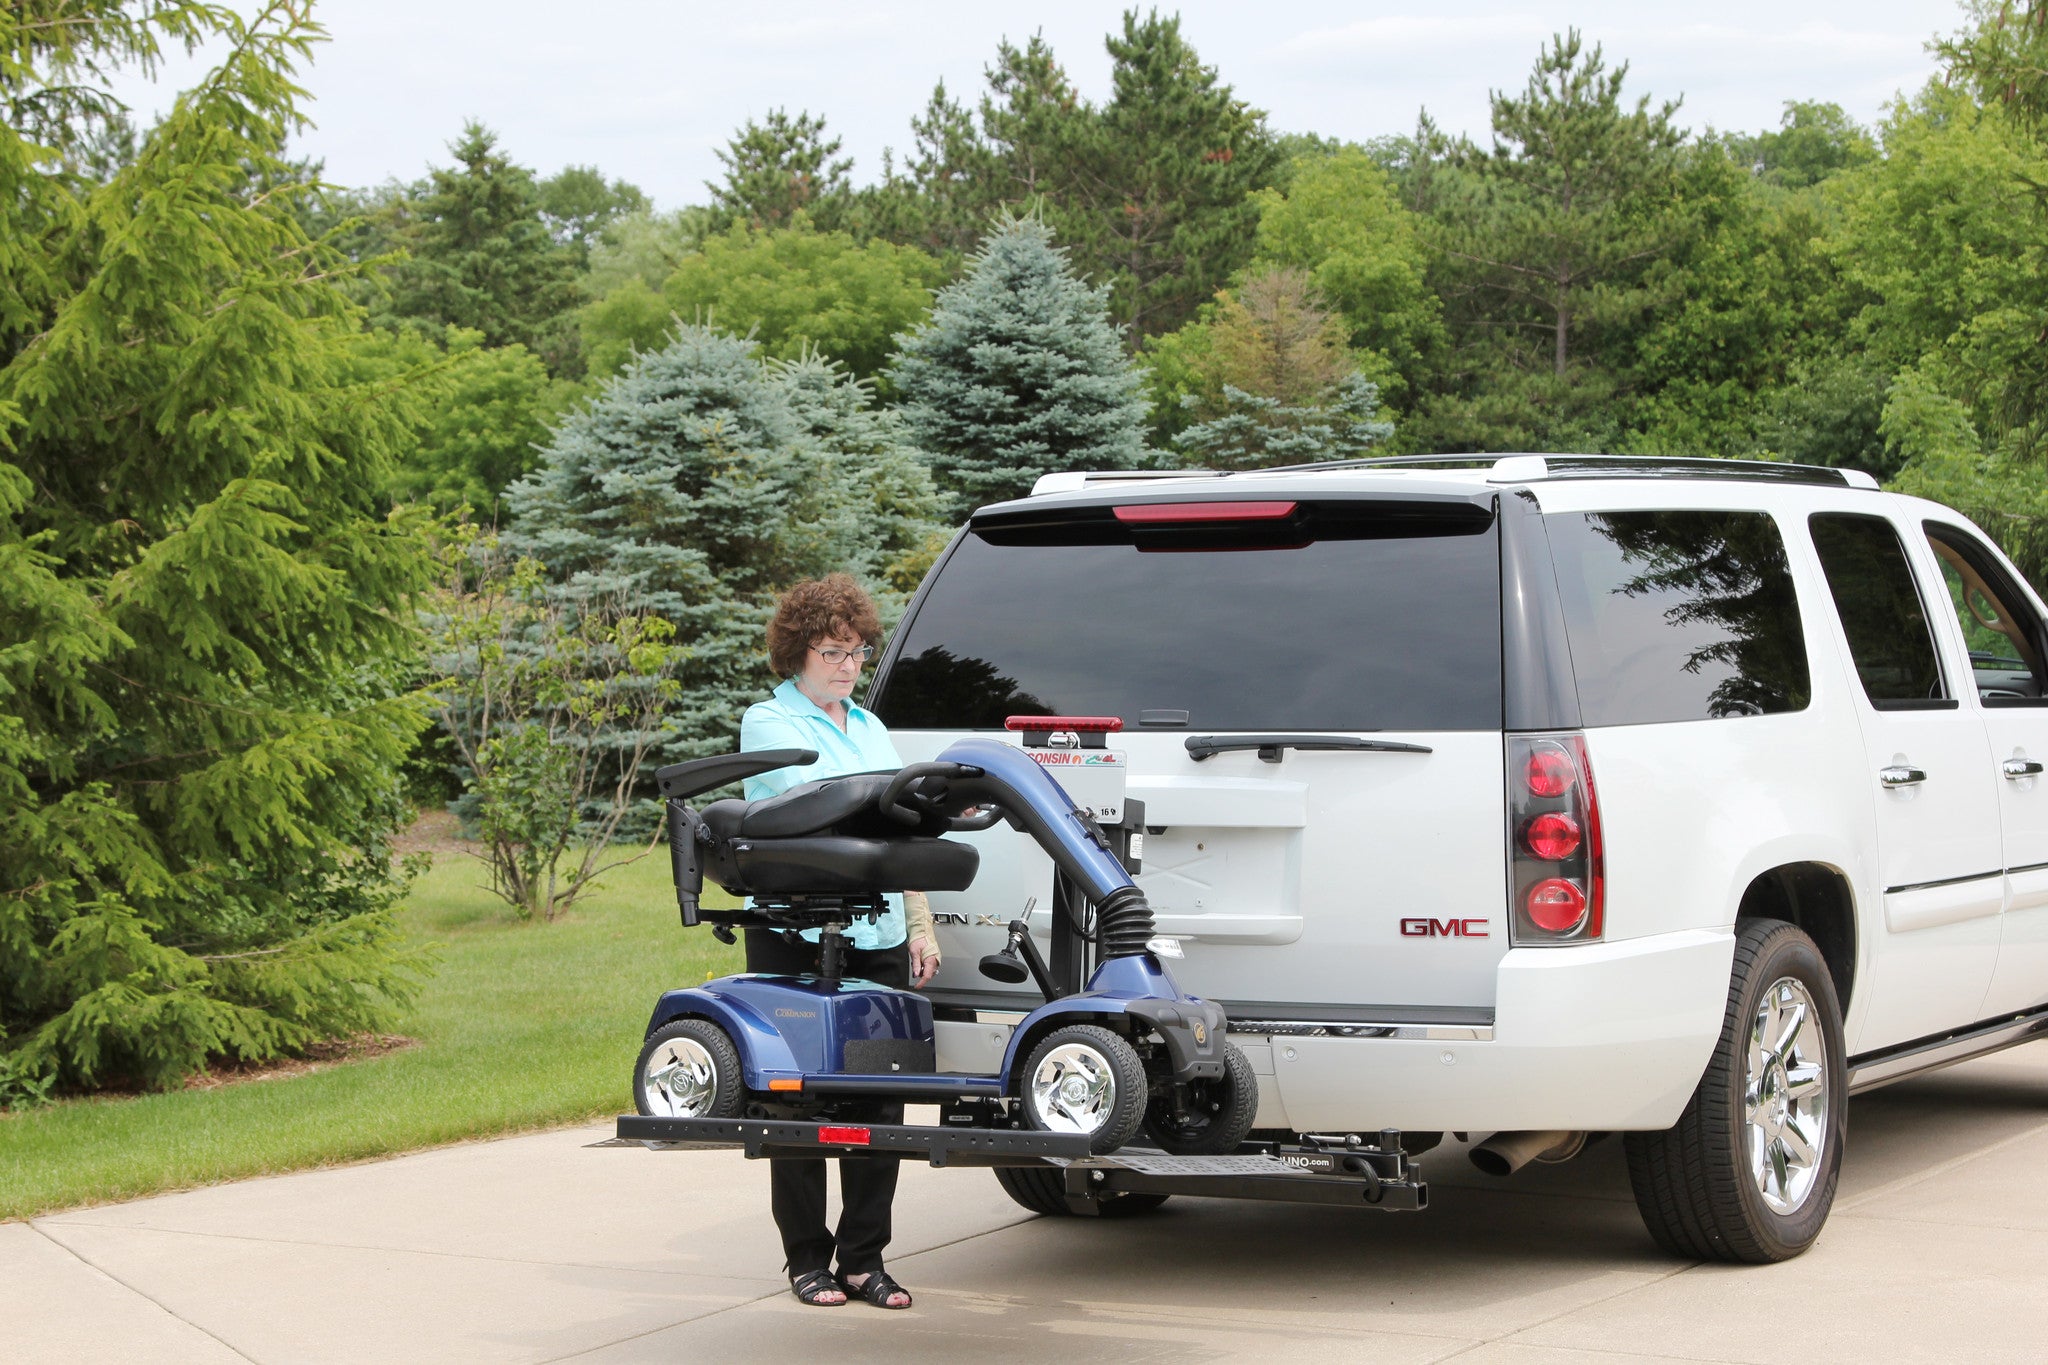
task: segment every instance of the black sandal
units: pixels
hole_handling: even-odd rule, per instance
[[[850,1283],[846,1273],[841,1271],[836,1281],[850,1298],[859,1298],[878,1307],[894,1310],[906,1309],[912,1306],[911,1294],[884,1271],[879,1269],[869,1274],[858,1287]],[[902,1294],[904,1303],[892,1303],[888,1300],[896,1294]]]
[[[801,1302],[810,1306],[842,1306],[845,1300],[834,1301],[825,1299],[822,1295],[836,1291],[846,1292],[844,1285],[825,1269],[816,1269],[791,1278],[791,1292]]]

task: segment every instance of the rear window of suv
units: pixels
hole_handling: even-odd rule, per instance
[[[1583,719],[1588,726],[1654,723],[1766,714],[1804,709],[1811,695],[1808,657],[1782,534],[1774,519],[1761,511],[1671,510],[1546,516]]]
[[[1013,714],[1118,715],[1132,730],[1145,723],[1243,731],[1498,730],[1502,715],[1498,545],[1492,508],[1481,504],[1302,502],[1281,520],[1128,525],[1109,508],[1059,509],[973,526],[943,562],[867,703],[893,728],[989,729]]]

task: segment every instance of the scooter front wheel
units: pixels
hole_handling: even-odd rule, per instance
[[[1143,1120],[1147,1095],[1147,1081],[1141,1059],[1127,1040],[1103,1027],[1071,1024],[1048,1033],[1034,1048],[1019,1081],[1021,1105],[1028,1126],[1038,1130],[1089,1136],[1092,1153],[1103,1154],[1117,1150],[1136,1134]]]
[[[1182,1155],[1215,1155],[1235,1152],[1253,1126],[1258,1104],[1257,1080],[1250,1061],[1235,1044],[1224,1043],[1225,1074],[1220,1079],[1191,1081],[1151,1100],[1144,1122],[1147,1134],[1165,1152]]]
[[[728,1118],[740,1115],[743,1098],[741,1065],[737,1049],[724,1030],[706,1019],[689,1018],[671,1022],[650,1034],[635,1066],[633,1089],[638,1114],[668,1118]]]

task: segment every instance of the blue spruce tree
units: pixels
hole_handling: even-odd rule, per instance
[[[1138,375],[1107,315],[1108,293],[1077,278],[1043,222],[1016,217],[1000,223],[972,259],[965,278],[941,291],[927,325],[905,337],[892,376],[912,438],[931,460],[935,481],[958,515],[980,504],[1027,493],[1038,476],[1048,472],[1141,467],[1155,460],[1142,443],[1146,408]]]

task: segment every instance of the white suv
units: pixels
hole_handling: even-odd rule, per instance
[[[1493,1135],[1473,1155],[1495,1171],[1572,1154],[1592,1133],[1624,1133],[1638,1206],[1658,1243],[1684,1257],[1776,1261],[1805,1249],[1826,1219],[1839,1174],[1848,1094],[2035,1036],[2048,1022],[2048,629],[2042,602],[1982,532],[1947,507],[1884,492],[1858,472],[1727,461],[1518,456],[1378,461],[1233,475],[1050,475],[1031,496],[978,511],[927,578],[880,663],[869,699],[911,762],[1020,713],[1121,718],[1129,797],[1144,804],[1141,883],[1164,933],[1184,941],[1183,984],[1223,1003],[1260,1082],[1259,1128],[1288,1133],[1404,1132],[1413,1151],[1444,1131]],[[1028,840],[1000,828],[978,836],[985,870],[970,893],[935,897],[948,964],[936,983],[942,1067],[966,1064],[1031,1003],[974,974],[1027,895],[1047,896],[1051,866]]]

